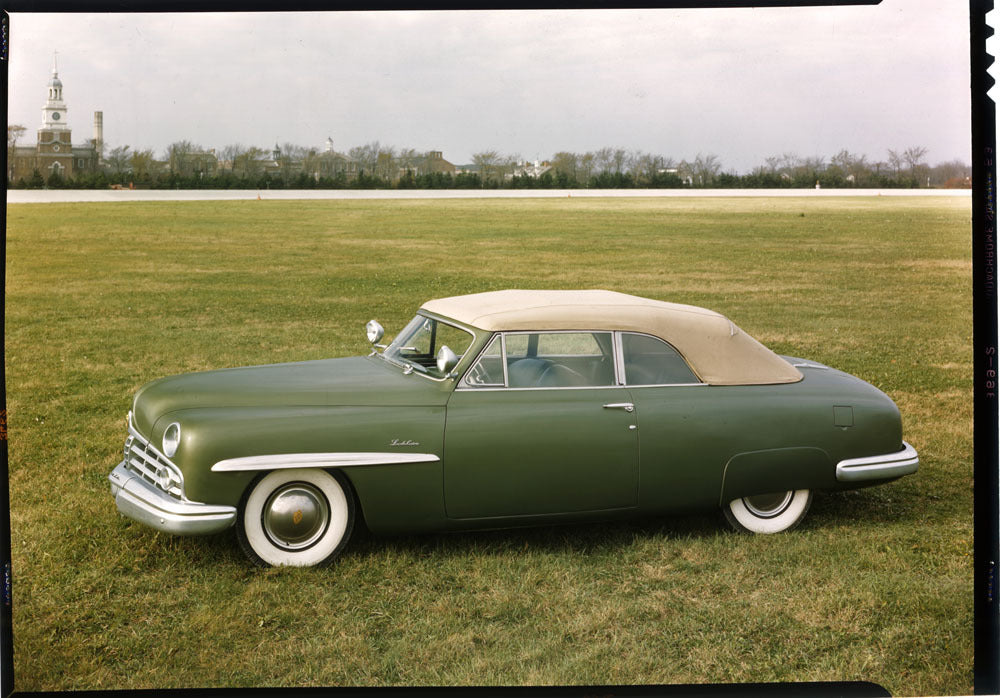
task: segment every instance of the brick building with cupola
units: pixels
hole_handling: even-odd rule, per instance
[[[54,173],[63,178],[73,178],[81,174],[96,172],[100,166],[100,156],[103,144],[103,114],[99,111],[94,113],[94,124],[93,139],[83,144],[72,144],[72,132],[67,119],[68,108],[63,98],[63,85],[58,76],[57,66],[54,59],[52,74],[47,86],[47,99],[43,108],[43,122],[37,133],[37,140],[35,146],[15,146],[10,158],[8,176],[10,181],[30,178],[36,170],[47,181]]]

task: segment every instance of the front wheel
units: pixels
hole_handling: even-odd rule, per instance
[[[723,507],[727,520],[736,530],[745,532],[767,534],[789,530],[798,524],[807,512],[812,500],[812,492],[806,489],[750,496],[733,500]]]
[[[354,503],[343,475],[316,469],[288,469],[274,471],[261,476],[249,487],[242,503],[237,524],[237,534],[242,549],[253,562],[262,566],[319,566],[329,564],[342,550],[352,532],[354,520]]]

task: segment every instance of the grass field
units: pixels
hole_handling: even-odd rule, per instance
[[[18,690],[229,686],[583,684],[845,680],[877,681],[898,696],[972,692],[972,367],[970,208],[968,199],[579,199],[444,201],[234,202],[13,205],[8,208],[5,339],[14,589],[15,685]],[[163,375],[204,369],[358,354],[367,350],[363,324],[376,316],[392,336],[427,298],[505,288],[605,288],[717,309],[777,352],[807,357],[856,374],[887,392],[902,409],[905,437],[921,454],[920,472],[890,485],[840,494],[818,494],[803,525],[788,534],[755,538],[730,533],[719,515],[501,532],[385,538],[360,536],[331,569],[259,570],[247,565],[231,533],[203,538],[171,538],[117,516],[105,477],[119,459],[132,394],[141,384]]]

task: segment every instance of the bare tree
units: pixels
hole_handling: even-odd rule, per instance
[[[598,173],[609,172],[611,171],[613,165],[614,151],[612,148],[604,147],[595,152],[594,164]]]
[[[219,151],[222,158],[222,163],[227,166],[231,173],[234,171],[235,165],[240,156],[246,152],[247,148],[241,144],[230,144],[225,146]]]
[[[586,152],[578,158],[578,175],[580,183],[586,185],[593,175],[597,159],[596,155],[592,152]]]
[[[647,184],[657,176],[661,171],[672,167],[672,161],[668,163],[668,159],[659,155],[642,153],[644,154],[638,154],[632,169],[638,183],[642,182]]]
[[[473,163],[478,167],[482,184],[484,187],[491,180],[496,179],[501,162],[501,158],[499,154],[496,150],[491,150],[472,154]]]
[[[628,157],[627,151],[623,149],[614,149],[612,156],[612,162],[613,170],[616,174],[620,174],[625,170]]]
[[[852,154],[848,150],[843,149],[831,158],[830,162],[832,166],[839,168],[847,179],[851,180],[857,183],[867,179],[870,171],[865,155]]]
[[[512,178],[515,171],[520,160],[519,154],[508,154],[500,157],[499,167],[502,177],[504,180]]]
[[[904,160],[902,155],[893,149],[887,149],[887,156],[888,162],[891,168],[892,167],[894,176],[898,178]]]
[[[930,169],[930,174],[933,184],[937,185],[960,186],[964,186],[970,180],[971,174],[971,166],[961,160],[951,160],[953,161],[943,162],[936,165]]]
[[[903,160],[906,162],[912,172],[921,164],[923,159],[927,152],[927,148],[916,146],[905,149],[902,155]]]
[[[7,126],[7,133],[8,139],[7,143],[8,149],[13,149],[16,145],[17,140],[28,130],[22,125],[16,124],[12,124]]]
[[[565,151],[555,153],[552,159],[552,164],[553,170],[565,176],[574,181],[578,181],[578,173],[579,163],[577,154]]]
[[[712,154],[704,155],[699,153],[690,165],[690,173],[694,183],[697,186],[709,186],[714,183],[717,175],[721,168],[721,164],[716,156]]]
[[[105,163],[115,175],[121,175],[125,173],[129,170],[131,155],[129,152],[130,146],[126,145],[112,148],[105,159]]]
[[[185,140],[181,140],[170,144],[165,151],[165,159],[167,160],[170,172],[172,174],[180,173],[185,161],[191,154],[202,150],[201,146],[196,145],[189,141]]]
[[[638,173],[641,167],[641,163],[647,156],[647,154],[640,150],[631,150],[626,153],[624,169],[634,175]]]
[[[233,172],[244,177],[252,177],[262,173],[264,164],[263,159],[266,154],[264,150],[253,145],[237,155],[233,162]]]
[[[378,157],[382,149],[378,141],[373,141],[365,145],[352,147],[348,152],[349,157],[354,160],[359,164],[360,169],[369,174],[374,174],[376,166],[378,162]]]
[[[155,174],[156,164],[154,153],[152,149],[141,150],[133,151],[129,161],[129,167],[134,175],[138,179],[146,179],[150,178]]]
[[[378,147],[375,166],[372,172],[379,177],[388,180],[394,180],[398,177],[399,169],[397,154],[396,149],[390,145],[383,147]]]
[[[285,142],[280,145],[281,156],[290,162],[303,160],[309,152],[310,148],[296,144]]]
[[[7,143],[8,153],[7,163],[8,169],[8,179],[10,179],[13,173],[14,163],[14,158],[16,150],[16,146],[17,140],[28,130],[22,125],[12,124],[7,126],[7,133],[8,139]]]
[[[909,167],[910,174],[915,184],[919,185],[925,178],[927,174],[927,166],[923,163],[923,159],[927,152],[927,148],[916,146],[912,146],[904,151],[902,155],[903,159]]]
[[[418,151],[412,148],[400,148],[396,156],[398,168],[403,171],[416,171],[418,164],[423,157]]]

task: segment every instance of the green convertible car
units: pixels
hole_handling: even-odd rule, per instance
[[[372,532],[387,533],[504,527],[722,509],[734,528],[770,534],[794,527],[807,512],[814,490],[841,490],[886,482],[918,470],[917,452],[902,440],[900,413],[890,398],[863,380],[814,362],[776,355],[715,311],[605,291],[541,291],[507,290],[428,301],[388,347],[379,343],[384,331],[374,320],[366,328],[374,351],[366,356],[220,370],[163,378],[139,389],[128,417],[124,457],[109,477],[118,510],[127,517],[174,534],[213,533],[235,526],[241,546],[255,563],[269,565],[319,565],[332,561],[345,546],[359,514]]]

